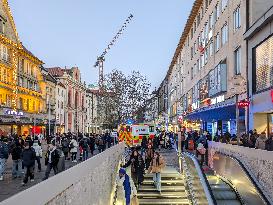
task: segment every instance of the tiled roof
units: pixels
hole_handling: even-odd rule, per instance
[[[55,77],[61,77],[65,74],[64,73],[65,70],[59,67],[53,67],[51,68],[46,68],[51,75]]]

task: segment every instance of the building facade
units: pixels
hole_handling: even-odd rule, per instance
[[[86,92],[86,115],[85,132],[88,133],[95,133],[97,134],[101,132],[101,128],[98,122],[98,98],[99,90],[97,89],[92,89],[88,88]]]
[[[66,90],[65,94],[66,98],[66,102],[64,106],[65,112],[65,132],[80,133],[78,132],[85,133],[86,107],[86,99],[85,101],[86,93],[86,85],[82,82],[81,78],[81,74],[79,68],[75,67],[69,68],[65,68],[55,67],[53,68],[48,68],[49,73],[65,86]]]
[[[56,115],[56,132],[61,134],[65,132],[65,105],[67,101],[66,94],[66,87],[59,81],[57,81],[56,86]]]
[[[229,132],[236,135],[236,101],[247,100],[246,47],[246,42],[243,35],[247,27],[247,0],[222,0],[218,1],[206,0],[196,0],[194,4],[184,29],[167,74],[168,79],[169,105],[170,122],[174,125],[178,124],[183,119],[182,127],[192,129],[202,129],[207,130],[212,134]],[[239,133],[246,131],[245,110],[240,108],[239,115]]]
[[[249,96],[250,103],[249,116],[249,129],[256,129],[258,133],[264,132],[268,135],[273,133],[273,1],[266,1],[262,4],[256,0],[251,1],[250,8],[249,28],[245,34],[245,37],[247,41],[248,49],[248,62]]]
[[[0,3],[0,69],[0,135],[6,135],[12,133],[16,133],[20,135],[28,135],[37,132],[43,132],[43,121],[45,110],[45,84],[41,72],[41,67],[43,62],[36,57],[23,46],[19,38],[7,0],[1,0]]]

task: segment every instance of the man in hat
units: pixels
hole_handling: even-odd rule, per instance
[[[49,147],[46,155],[45,162],[45,163],[47,166],[45,174],[45,177],[42,179],[44,180],[48,179],[50,173],[53,168],[55,176],[58,172],[58,166],[59,158],[60,158],[58,150],[57,150],[55,145],[55,141],[52,141],[49,145]]]
[[[0,140],[0,181],[4,180],[3,179],[3,174],[5,169],[6,163],[7,160],[9,156],[9,152],[8,139],[2,136]]]
[[[131,179],[126,173],[126,170],[122,168],[119,171],[119,175],[117,178],[117,187],[118,185],[117,194],[117,199],[118,203],[124,205],[129,205],[134,203],[132,202],[136,200],[137,191],[133,181]]]

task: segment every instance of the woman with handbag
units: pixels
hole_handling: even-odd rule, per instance
[[[154,184],[158,192],[159,191],[161,194],[161,173],[166,164],[165,161],[161,155],[157,152],[155,152],[149,168],[148,171],[148,173],[153,173],[153,178]]]
[[[135,186],[139,187],[139,185],[141,185],[144,179],[144,167],[145,167],[143,158],[142,157],[138,152],[137,150],[134,150],[129,160],[123,167],[124,168],[125,168],[131,165],[131,175],[133,180],[135,184]]]

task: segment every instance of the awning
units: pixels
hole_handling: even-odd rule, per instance
[[[234,105],[227,105],[229,106],[218,107],[216,108],[203,110],[188,114],[185,118],[189,120],[200,120],[208,122],[220,120],[224,120],[227,121],[231,119],[236,119],[236,106]],[[245,114],[245,113],[244,109],[240,109],[240,116],[244,116]]]

